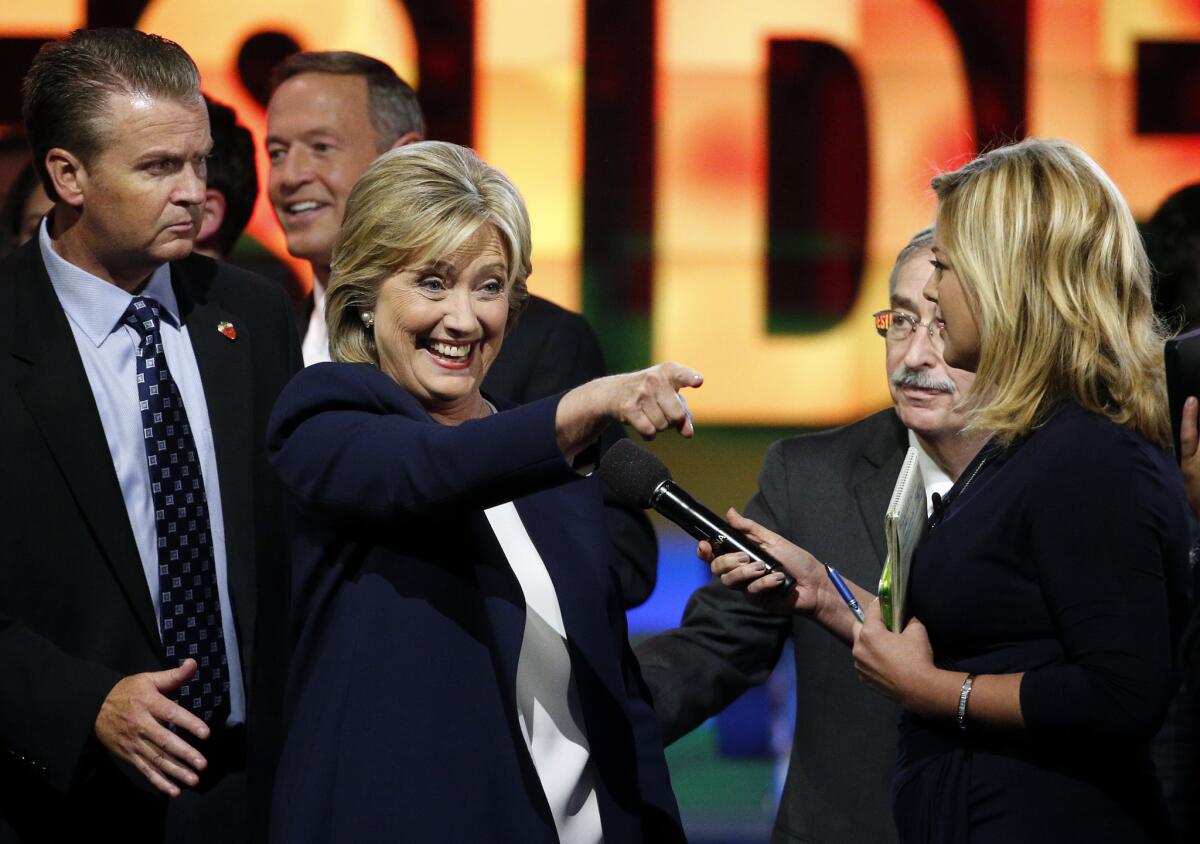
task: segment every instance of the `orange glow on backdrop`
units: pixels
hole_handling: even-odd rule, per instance
[[[86,18],[86,0],[39,0],[35,3],[8,1],[0,3],[0,34],[13,37],[57,37],[65,35],[72,30],[84,25]]]
[[[649,311],[652,357],[682,359],[706,373],[707,385],[690,400],[699,420],[710,423],[814,426],[845,421],[887,404],[881,349],[866,318],[886,303],[886,278],[894,255],[911,233],[932,220],[931,174],[969,158],[974,148],[971,105],[960,44],[934,0],[752,0],[736,5],[720,0],[654,0],[657,19],[653,278]],[[841,323],[812,334],[767,334],[767,60],[769,39],[804,39],[831,44],[851,58],[864,92],[869,156],[866,260],[857,296]],[[585,0],[475,0],[474,142],[483,156],[511,176],[527,200],[533,224],[536,269],[530,289],[573,309],[582,303]],[[1138,41],[1200,41],[1200,4],[1182,0],[1028,0],[1028,117],[1018,131],[1064,137],[1081,145],[1106,168],[1143,219],[1171,191],[1200,177],[1200,134],[1138,135],[1135,122]],[[348,0],[335,4],[310,0],[150,0],[137,25],[177,40],[198,60],[208,93],[234,107],[256,138],[263,191],[248,232],[307,279],[307,266],[290,261],[265,192],[264,114],[237,77],[237,52],[247,37],[263,30],[285,33],[304,49],[352,49],[381,57],[417,86],[418,43],[407,8],[397,0]],[[56,37],[88,21],[84,0],[0,0],[0,37]]]
[[[1195,135],[1138,135],[1135,130],[1135,51],[1138,40],[1200,40],[1200,5],[1176,0],[1030,0],[1030,89],[1029,134],[1064,138],[1078,144],[1097,160],[1119,186],[1139,220],[1147,217],[1170,192],[1200,178],[1200,143]]]
[[[935,168],[967,159],[973,149],[967,88],[956,43],[940,11],[928,2],[881,0],[834,4],[788,0],[731,5],[720,0],[661,0],[659,22],[656,247],[652,329],[653,357],[681,360],[705,373],[706,386],[688,399],[698,417],[709,422],[818,425],[846,421],[884,406],[888,401],[881,346],[869,326],[869,314],[887,305],[886,281],[895,254],[911,235],[931,222],[934,207],[928,183]],[[770,36],[826,41],[851,56],[862,78],[867,112],[871,187],[865,272],[857,299],[843,322],[824,332],[802,336],[767,335],[766,308],[765,57]]]
[[[574,311],[581,308],[580,266],[582,230],[583,0],[477,0],[477,27],[475,107],[475,146],[486,161],[504,171],[521,191],[528,207],[533,235],[534,272],[529,279],[530,290]]]

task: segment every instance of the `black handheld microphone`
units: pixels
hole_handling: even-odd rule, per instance
[[[628,440],[622,439],[613,444],[600,460],[597,471],[612,493],[628,504],[646,509],[652,508],[697,539],[708,541],[716,554],[740,551],[765,564],[769,572],[784,574],[783,587],[790,590],[796,583],[778,561],[747,537],[694,499],[671,479],[670,471],[657,457]]]

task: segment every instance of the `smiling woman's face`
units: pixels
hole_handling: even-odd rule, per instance
[[[418,398],[435,420],[452,425],[482,415],[484,405],[479,387],[500,350],[509,311],[508,268],[501,238],[494,225],[484,224],[454,252],[419,266],[405,267],[381,283],[374,314],[374,332],[381,370]]]

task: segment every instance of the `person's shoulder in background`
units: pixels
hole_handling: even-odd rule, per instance
[[[505,338],[500,354],[486,376],[483,389],[488,394],[502,397],[521,404],[561,392],[608,373],[598,339],[585,317],[538,296],[530,295],[527,305],[516,325]]]
[[[893,409],[889,407],[866,417],[838,427],[790,436],[772,443],[764,463],[764,470],[774,461],[779,461],[786,467],[804,465],[807,471],[821,470],[823,482],[837,477],[849,484],[856,478],[855,465],[865,457],[870,462],[886,461],[898,449],[907,449],[908,433]]]
[[[248,319],[283,308],[289,315],[292,311],[291,302],[280,285],[257,273],[194,252],[187,257],[172,263],[179,271],[177,276],[187,288],[187,293],[198,298],[204,297]]]

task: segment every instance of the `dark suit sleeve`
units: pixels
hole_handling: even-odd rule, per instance
[[[120,673],[99,664],[69,656],[47,639],[37,635],[21,623],[6,616],[0,616],[0,729],[0,744],[12,760],[56,789],[66,792],[83,772],[81,762],[85,756],[102,702],[121,677]]]
[[[578,314],[560,311],[561,318],[546,321],[547,329],[535,353],[526,355],[521,363],[519,395],[511,396],[513,400],[522,403],[558,393],[606,374],[605,360],[597,338],[586,320]]]
[[[559,395],[454,426],[436,424],[423,415],[415,400],[374,368],[366,365],[320,364],[303,370],[284,390],[268,427],[268,457],[286,487],[304,510],[334,521],[376,521],[425,515],[455,506],[486,508],[577,477],[556,445],[555,416]]]
[[[1095,443],[1083,436],[1055,456],[1060,462],[1041,474],[1041,481],[1030,494],[1030,550],[1044,601],[1052,614],[1066,658],[1025,672],[1019,696],[1026,726],[1032,733],[1044,735],[1085,735],[1149,740],[1159,727],[1174,689],[1168,583],[1174,565],[1173,548],[1181,559],[1187,544],[1177,475],[1169,478],[1127,441]]]
[[[665,743],[672,743],[727,707],[749,687],[764,682],[776,664],[790,631],[791,619],[770,614],[755,607],[740,594],[714,580],[694,593],[686,607],[681,626],[640,642],[634,647],[658,717]],[[746,515],[777,533],[789,534],[786,472],[780,442],[770,448],[760,477],[759,490],[747,504]]]

